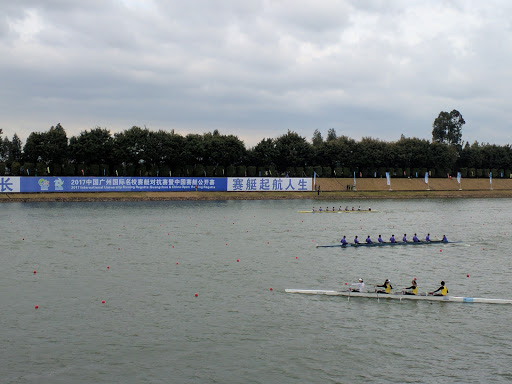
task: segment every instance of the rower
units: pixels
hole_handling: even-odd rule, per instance
[[[341,205],[340,207],[339,205],[339,207],[338,211],[342,211],[343,210]]]
[[[430,234],[428,233],[425,240],[426,242],[430,242],[431,241],[430,238]]]
[[[360,205],[358,208],[358,211],[362,210],[361,209]]]
[[[370,208],[369,206],[368,211],[371,211],[371,207]]]
[[[329,211],[329,207],[326,207],[326,211]]]
[[[341,242],[342,246],[346,246],[348,243],[346,239],[346,236],[343,236],[343,237],[340,242]]]
[[[403,294],[408,295],[417,295],[417,291],[418,289],[416,279],[415,277],[411,282],[412,285],[409,287],[403,289],[406,290],[411,290],[409,291],[404,291]]]
[[[355,236],[354,240],[354,244],[359,244],[358,236]]]
[[[322,207],[319,207],[319,211],[321,212],[322,211]]]
[[[402,240],[405,244],[407,242],[407,238],[405,233]]]
[[[372,244],[373,242],[370,237],[370,235],[368,235],[368,237],[366,239],[366,243],[368,244]]]
[[[384,242],[382,238],[380,234],[378,237],[378,242],[380,243],[384,243]]]
[[[362,278],[361,277],[358,281],[358,283],[352,283],[348,290],[351,292],[363,292],[365,286]]]
[[[335,207],[333,207],[332,209],[333,213],[335,211]]]
[[[429,293],[430,295],[439,296],[446,296],[448,292],[448,290],[446,286],[444,281],[441,281],[441,287],[434,291]],[[436,293],[436,292],[440,292],[441,293]]]
[[[443,242],[447,243],[448,241],[447,237],[445,236],[447,235],[443,235],[443,237],[442,242]]]
[[[396,241],[393,233],[392,235],[389,240],[390,240],[390,243],[396,243]]]
[[[345,208],[345,211],[349,211],[349,207],[347,205]]]
[[[314,206],[312,209],[312,212],[316,212],[316,210]]]
[[[418,238],[416,232],[413,237],[413,242],[420,242],[420,240]]]
[[[380,293],[389,294],[391,291],[392,287],[390,283],[389,279],[386,279],[383,285],[374,285],[374,287],[378,287],[385,288],[384,290],[376,290],[376,293]]]
[[[353,212],[355,210],[353,206],[352,209]]]

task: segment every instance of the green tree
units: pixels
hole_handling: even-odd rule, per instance
[[[466,123],[459,111],[453,109],[450,113],[442,111],[436,119],[434,120],[432,134],[432,141],[435,142],[444,143],[452,146],[456,146],[458,149],[462,149],[462,126]]]
[[[146,127],[144,129],[134,126],[129,129],[120,133],[114,134],[114,140],[113,153],[115,161],[120,164],[130,165],[135,167],[147,161],[147,150],[149,131]]]
[[[313,147],[317,148],[318,147],[322,145],[324,141],[321,133],[318,129],[315,129],[314,134],[313,132],[312,143]]]
[[[311,157],[311,145],[307,142],[305,138],[300,136],[296,133],[288,130],[287,134],[278,137],[275,142],[277,152],[275,161],[277,169],[281,172],[285,171],[287,167],[292,167],[303,166],[308,163]]]
[[[96,164],[111,164],[113,160],[112,157],[112,153],[114,145],[114,140],[111,135],[109,130],[97,127],[88,131],[82,131],[79,136],[71,137],[69,142],[70,154],[69,159],[76,164],[83,163],[87,165]]]

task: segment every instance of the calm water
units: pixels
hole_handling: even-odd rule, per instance
[[[512,306],[500,305],[384,301],[284,294],[284,288],[343,289],[345,283],[363,277],[368,286],[389,278],[395,288],[408,286],[412,277],[417,277],[421,291],[434,290],[444,278],[452,295],[512,298],[511,271],[512,199],[472,200],[371,200],[372,207],[380,212],[347,214],[301,214],[296,211],[312,208],[314,201],[272,201],[0,204],[0,227],[3,240],[0,275],[0,381],[8,383],[346,383],[351,382],[468,383],[512,381]],[[466,241],[462,244],[374,249],[314,248],[315,244],[335,244],[344,233],[348,238],[407,233],[410,238],[415,233]],[[368,207],[369,201],[329,202],[329,206],[351,205]]]

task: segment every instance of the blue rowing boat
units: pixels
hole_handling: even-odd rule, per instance
[[[423,245],[436,244],[447,244],[462,243],[462,241],[450,241],[434,240],[429,241],[411,242],[397,242],[393,243],[389,242],[378,243],[380,242],[368,243],[361,243],[357,244],[351,243],[345,244],[323,245],[316,245],[317,248],[340,247],[340,248],[357,247],[372,247],[395,246]]]

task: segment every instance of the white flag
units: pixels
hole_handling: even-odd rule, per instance
[[[386,172],[387,185],[390,185],[390,176],[389,172]]]
[[[425,172],[425,183],[428,184],[428,172]]]

